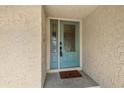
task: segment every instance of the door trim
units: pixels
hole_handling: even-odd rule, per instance
[[[47,72],[56,72],[70,70],[82,70],[82,62],[83,64],[82,59],[82,55],[83,57],[82,52],[83,52],[82,49],[82,20],[78,19],[74,19],[60,18],[48,17],[47,20],[47,25],[46,23],[47,27],[46,25],[47,29]],[[60,21],[71,21],[76,22],[74,21],[79,22],[79,29],[80,41],[79,39],[80,43],[80,67],[70,68],[60,69],[60,64],[59,66],[60,62],[60,57],[58,54],[58,69],[56,70],[50,70],[50,19],[57,19],[58,21],[58,26],[59,24],[58,28],[58,32],[59,30],[58,35],[58,43],[60,40],[59,36],[60,38]],[[59,45],[58,47],[58,53],[59,51]]]

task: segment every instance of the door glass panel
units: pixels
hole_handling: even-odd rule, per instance
[[[75,25],[72,25],[68,24],[70,25],[66,24],[64,26],[64,50],[67,52],[74,52],[75,50]]]
[[[51,20],[50,23],[51,23],[50,27],[51,33],[51,52],[53,53],[57,52],[57,37],[58,25],[58,21],[56,20]]]

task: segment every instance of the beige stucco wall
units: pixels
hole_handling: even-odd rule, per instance
[[[41,6],[0,6],[0,87],[41,87]]]
[[[83,40],[83,70],[103,87],[124,87],[124,6],[99,6],[95,11],[84,19]]]
[[[47,49],[46,51],[47,47],[47,42],[46,41],[47,37],[45,36],[47,36],[46,29],[46,15],[44,5],[41,10],[42,14],[41,17],[42,15],[42,65],[41,63],[42,69],[42,88],[45,82],[46,75],[46,71],[47,63],[46,65],[47,61],[46,63],[47,59],[46,61],[47,55],[46,56]]]

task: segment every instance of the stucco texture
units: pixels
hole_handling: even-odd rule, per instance
[[[41,87],[41,6],[0,6],[0,87]]]
[[[101,87],[124,87],[124,6],[99,6],[93,13],[86,17],[83,21],[83,63],[83,70],[97,82],[99,83]]]
[[[41,66],[42,70],[41,72],[42,74],[41,73],[42,79],[42,87],[43,87],[45,82],[46,74],[47,70],[46,72],[47,63],[46,65],[47,61],[46,63],[47,59],[46,60],[47,56],[47,49],[46,51],[47,47],[47,36],[46,38],[47,34],[46,31],[47,33],[46,28],[46,15],[45,10],[43,5],[41,9],[42,13],[41,17],[42,19],[42,25],[41,23],[42,27],[42,65],[41,63],[42,68]]]

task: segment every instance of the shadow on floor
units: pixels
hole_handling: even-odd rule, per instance
[[[60,78],[59,73],[51,73],[47,74],[46,80],[45,83],[44,88],[86,88],[91,87],[89,88],[95,87],[99,87],[99,85],[87,75],[82,71],[80,72],[82,75],[82,77],[75,78],[63,79]]]

